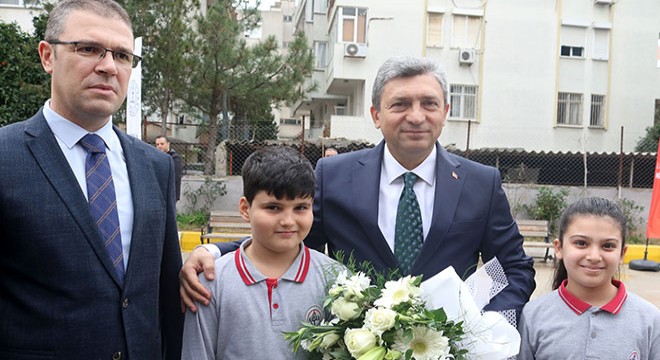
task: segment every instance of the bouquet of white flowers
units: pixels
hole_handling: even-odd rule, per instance
[[[332,313],[332,319],[319,325],[304,324],[297,332],[286,333],[285,337],[293,343],[294,351],[300,348],[322,355],[324,359],[357,359],[361,360],[398,359],[462,359],[467,350],[457,348],[457,344],[463,334],[461,322],[449,321],[442,307],[434,310],[427,309],[421,297],[421,276],[414,277],[408,276],[395,280],[387,281],[381,286],[373,285],[368,276],[361,272],[350,275],[347,270],[339,274],[329,291],[325,306]]]
[[[331,314],[330,320],[317,325],[305,323],[297,332],[284,333],[285,338],[292,343],[294,352],[301,348],[322,359],[394,360],[461,359],[502,359],[517,354],[520,339],[516,329],[497,313],[479,311],[497,293],[507,284],[492,278],[491,273],[504,273],[495,258],[494,265],[489,263],[483,268],[496,269],[476,272],[466,286],[451,267],[422,283],[422,276],[413,277],[409,276],[389,281],[382,275],[375,275],[374,283],[364,272],[350,273],[346,270],[340,273],[330,288],[324,306]],[[476,290],[483,291],[485,287],[488,295],[482,296]]]

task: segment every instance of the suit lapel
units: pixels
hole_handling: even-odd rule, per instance
[[[26,143],[32,154],[50,183],[70,213],[73,219],[77,223],[89,244],[100,261],[118,285],[120,285],[114,268],[101,239],[101,235],[90,212],[88,203],[69,164],[61,150],[41,111],[36,116],[29,120],[29,124],[26,128]]]
[[[426,263],[432,259],[437,259],[437,253],[446,240],[446,235],[449,229],[457,207],[462,189],[468,174],[464,172],[457,160],[450,157],[448,152],[439,144],[437,148],[436,173],[436,181],[434,203],[434,208],[430,228],[419,257],[413,266],[413,270],[422,268]]]
[[[352,172],[353,176],[352,189],[353,203],[355,207],[355,214],[370,242],[389,268],[396,268],[398,264],[378,225],[378,211],[379,191],[381,168],[383,154],[384,140],[379,145],[373,149],[369,151],[353,165]]]

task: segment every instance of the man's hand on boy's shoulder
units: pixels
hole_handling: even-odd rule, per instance
[[[214,268],[215,256],[209,250],[202,246],[198,246],[192,251],[182,267],[179,275],[180,285],[181,307],[182,312],[185,312],[186,308],[190,309],[193,313],[197,311],[196,301],[206,306],[209,304],[211,297],[210,291],[203,286],[199,281],[198,274],[203,271],[207,280],[211,281],[215,279]]]

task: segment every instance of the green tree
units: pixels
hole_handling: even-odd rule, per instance
[[[278,131],[278,127],[274,120],[271,107],[268,99],[261,98],[259,99],[234,99],[232,102],[232,111],[234,115],[231,138],[239,140],[247,140],[256,141],[277,139]]]
[[[180,88],[183,81],[182,74],[184,68],[183,57],[189,50],[190,44],[192,15],[199,5],[196,1],[180,0],[164,0],[156,2],[149,2],[134,0],[128,0],[123,3],[131,17],[136,37],[142,36],[143,40],[142,83],[142,101],[148,112],[160,114],[162,133],[165,133],[167,120],[170,113],[177,110],[177,92],[184,90]]]
[[[298,33],[284,55],[280,53],[276,39],[271,37],[255,45],[247,46],[242,33],[253,28],[258,23],[259,14],[256,8],[250,8],[245,0],[217,0],[212,3],[205,16],[197,16],[195,37],[189,51],[186,55],[186,80],[182,87],[186,91],[180,95],[188,105],[204,114],[207,122],[208,147],[205,158],[205,174],[212,174],[213,156],[219,138],[225,137],[229,130],[230,112],[237,114],[234,110],[235,105],[252,101],[259,106],[263,101],[273,105],[290,102],[300,99],[310,90],[299,88],[306,77],[311,75],[313,57],[307,46],[307,41],[303,33]],[[239,6],[241,15],[237,15]]]
[[[654,126],[646,128],[646,132],[645,136],[639,139],[635,147],[635,151],[642,152],[656,152],[658,149],[658,144],[660,136],[660,123],[656,123]]]
[[[37,48],[39,40],[43,39],[46,16],[42,15],[33,19],[35,30],[33,35],[24,32],[14,23],[9,24],[0,22],[0,61],[0,112],[0,126],[26,119],[34,115],[49,97],[50,87],[50,77],[42,68]]]

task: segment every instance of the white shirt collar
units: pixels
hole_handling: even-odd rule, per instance
[[[382,170],[388,184],[391,184],[405,173],[409,171],[400,164],[393,156],[386,145],[384,147],[383,168]],[[430,186],[434,186],[436,171],[435,167],[436,165],[437,151],[432,151],[421,164],[411,171]],[[440,145],[436,142],[436,147]]]
[[[56,137],[60,139],[68,149],[72,149],[82,137],[89,133],[89,132],[67,119],[63,117],[50,108],[50,100],[47,100],[43,108],[43,112],[47,123]],[[119,149],[119,141],[118,137],[114,131],[111,119],[109,119],[105,125],[94,133],[100,136],[104,141],[110,151]]]

